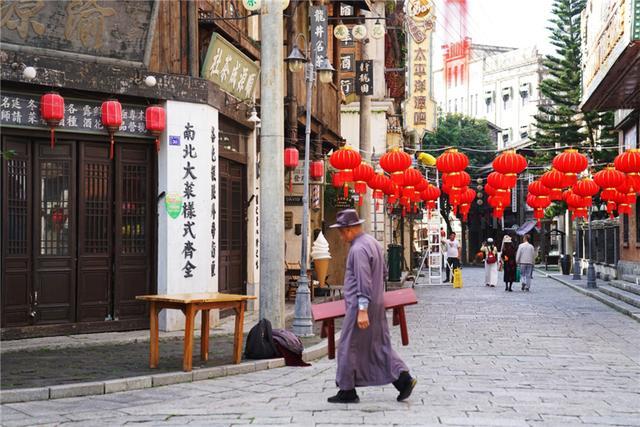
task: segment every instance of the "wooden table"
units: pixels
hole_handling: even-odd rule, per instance
[[[235,324],[233,361],[237,364],[241,361],[244,315],[247,300],[257,299],[255,296],[238,295],[213,292],[207,293],[190,293],[159,295],[147,295],[137,296],[136,299],[150,302],[150,353],[149,364],[150,368],[157,368],[159,360],[159,335],[158,314],[163,309],[175,309],[180,310],[186,315],[183,360],[183,370],[187,372],[192,371],[193,338],[194,318],[198,311],[202,311],[201,338],[201,360],[208,361],[209,335],[210,324],[209,319],[209,313],[211,309],[233,309],[236,315]]]

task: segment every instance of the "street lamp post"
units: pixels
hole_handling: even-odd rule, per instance
[[[581,280],[581,269],[579,255],[579,228],[578,230],[579,224],[577,217],[575,223],[575,238],[574,261],[574,268],[572,280]]]
[[[303,206],[301,257],[300,262],[300,272],[296,294],[293,327],[293,332],[298,336],[313,336],[313,326],[311,310],[309,280],[307,274],[307,259],[309,208],[309,170],[311,126],[311,112],[312,92],[316,71],[321,82],[326,83],[331,81],[333,68],[326,57],[316,67],[315,60],[311,54],[311,47],[302,33],[297,36],[303,38],[307,53],[306,58],[295,43],[290,55],[286,59],[290,71],[295,73],[304,69],[306,85],[306,107],[305,142],[303,172],[303,196],[302,200]]]
[[[589,219],[588,223],[589,241],[589,262],[587,272],[587,288],[597,288],[595,267],[593,262],[592,249],[592,227],[591,223],[593,207],[589,207]]]

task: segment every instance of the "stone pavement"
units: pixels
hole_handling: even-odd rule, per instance
[[[640,330],[638,323],[595,300],[580,294],[550,279],[535,275],[531,293],[505,293],[502,287],[488,288],[481,283],[482,270],[466,268],[464,272],[464,289],[453,289],[449,286],[417,287],[420,305],[410,307],[407,312],[410,329],[410,346],[401,347],[397,328],[392,329],[396,347],[419,380],[416,390],[406,403],[395,402],[396,390],[391,386],[360,389],[361,404],[333,405],[326,403],[326,398],[335,392],[335,362],[324,359],[307,368],[282,368],[223,378],[99,396],[2,405],[2,424],[8,426],[48,424],[57,425],[107,426],[128,424],[145,425],[298,425],[302,426],[369,425],[465,425],[536,426],[611,425],[640,426]]]

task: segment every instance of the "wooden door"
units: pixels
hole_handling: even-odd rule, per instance
[[[33,142],[34,158],[34,185],[33,232],[35,246],[33,260],[33,282],[34,302],[37,306],[36,324],[57,324],[75,321],[76,283],[76,258],[75,181],[75,144],[58,141],[54,150],[50,148],[49,141]]]
[[[78,216],[78,275],[77,298],[77,322],[111,320],[113,244],[113,180],[112,163],[109,159],[109,145],[101,142],[84,142],[79,145],[80,155],[79,167]]]
[[[32,179],[31,152],[32,146],[19,139],[4,137],[1,148],[4,152],[11,151],[15,154],[9,159],[2,159],[2,184],[1,188],[2,200],[1,224],[2,230],[2,272],[1,279],[2,307],[1,323],[2,327],[23,326],[30,324],[33,318],[31,307],[33,292],[31,276],[32,264],[32,200],[31,196],[33,184]]]
[[[115,258],[114,315],[116,320],[144,318],[147,312],[147,304],[141,301],[136,301],[135,296],[153,293],[155,289],[152,285],[153,249],[152,241],[155,235],[154,182],[154,153],[152,145],[118,143],[116,148],[115,213]]]
[[[226,159],[220,158],[219,176],[220,192],[219,209],[220,213],[219,254],[219,292],[242,294],[246,293],[246,225],[244,212],[245,190],[245,168],[243,164]]]

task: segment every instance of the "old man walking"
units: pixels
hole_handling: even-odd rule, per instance
[[[384,284],[385,264],[382,246],[373,238],[363,232],[362,223],[354,209],[347,209],[337,213],[337,223],[330,228],[338,228],[343,240],[351,244],[348,255],[343,289],[346,307],[346,313],[337,354],[337,367],[336,382],[339,389],[338,394],[327,399],[332,403],[359,403],[356,387],[385,385],[392,383],[399,392],[397,400],[402,401],[408,398],[416,384],[417,380],[409,375],[408,368],[392,347],[384,306]]]

